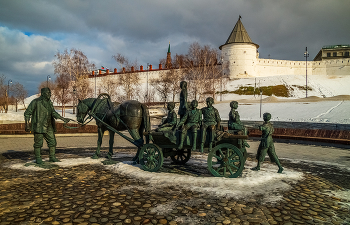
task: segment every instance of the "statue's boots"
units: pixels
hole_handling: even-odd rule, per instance
[[[43,164],[43,162],[41,156],[41,148],[34,148],[34,152],[36,160],[36,163],[39,164]]]
[[[197,132],[194,132],[193,135],[193,143],[191,151],[192,149],[192,151],[196,150],[197,135]]]
[[[183,144],[186,134],[185,133],[181,133],[179,147],[178,145],[178,149],[183,149]]]
[[[203,153],[204,151],[204,142],[202,142],[200,146],[200,152]]]
[[[49,147],[49,161],[52,162],[61,162],[56,158],[55,153],[56,148],[54,147]]]

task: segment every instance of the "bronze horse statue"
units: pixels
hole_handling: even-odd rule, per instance
[[[98,98],[90,98],[83,100],[79,100],[77,107],[77,120],[79,123],[83,123],[85,117],[90,113],[94,113],[94,118],[98,127],[98,134],[97,149],[92,158],[96,159],[100,157],[100,151],[103,135],[106,130],[109,130],[109,151],[107,156],[110,160],[113,153],[114,136],[115,132],[109,129],[105,124],[106,124],[118,131],[128,130],[132,138],[129,141],[133,139],[132,143],[138,147],[137,155],[133,159],[133,161],[138,161],[138,156],[140,148],[143,144],[143,132],[150,132],[150,118],[147,106],[135,100],[128,100],[121,103],[111,102],[109,96],[107,94],[101,94]],[[149,143],[149,136],[146,134],[146,143]],[[100,98],[101,95],[108,96],[108,98]]]

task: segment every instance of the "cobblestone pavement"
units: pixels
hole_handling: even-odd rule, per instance
[[[7,165],[20,162],[24,163],[34,158],[32,152],[4,152],[0,158],[0,225],[15,224],[146,224],[245,224],[282,224],[286,225],[299,224],[350,224],[349,203],[345,200],[326,194],[332,191],[344,190],[349,187],[349,180],[345,181],[338,178],[331,181],[324,177],[317,166],[300,165],[296,163],[281,160],[286,169],[291,168],[297,169],[305,173],[306,178],[292,185],[292,189],[283,193],[283,199],[276,203],[263,203],[260,198],[248,199],[217,198],[204,193],[196,192],[172,186],[166,188],[150,190],[143,188],[146,184],[142,181],[114,173],[102,165],[81,165],[68,168],[56,167],[50,170],[40,171],[10,169]],[[167,163],[160,173],[173,173],[186,174],[190,176],[209,176],[208,172],[195,173],[196,169],[189,166],[177,166]],[[70,149],[60,148],[57,152],[57,158],[80,158],[92,155],[93,150],[82,148]],[[116,161],[126,161],[132,159],[124,154]],[[135,154],[135,149],[117,149],[121,151]],[[334,168],[331,167],[328,172],[332,174]],[[252,155],[247,159],[253,161]]]

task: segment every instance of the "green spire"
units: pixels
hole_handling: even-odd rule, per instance
[[[169,40],[168,53],[170,53],[170,42]]]

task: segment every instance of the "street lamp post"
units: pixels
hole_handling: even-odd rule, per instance
[[[49,75],[47,75],[47,87],[49,87],[48,82],[50,79],[51,81],[51,76]]]
[[[9,87],[11,82],[12,84],[12,80],[8,80],[7,96],[6,103],[5,113],[7,113],[7,112],[9,109]]]
[[[307,97],[307,90],[308,92],[307,83],[307,59],[309,56],[309,54],[307,50],[307,46],[306,49],[304,53],[304,57],[306,58],[306,99]]]
[[[262,107],[262,90],[260,90],[260,117],[261,119]]]
[[[96,73],[94,73],[95,83],[95,99],[97,97],[96,94]]]
[[[73,96],[74,94],[73,99],[73,114],[75,114],[75,109],[76,103],[75,105],[76,95],[76,87],[73,87]]]
[[[144,102],[148,102],[148,83],[149,69],[149,63],[147,63],[147,81],[146,94],[146,101]]]
[[[224,73],[223,70],[223,59],[222,55],[220,59],[221,65],[221,71],[222,69],[221,73],[220,86],[220,101],[222,101],[222,81]]]

